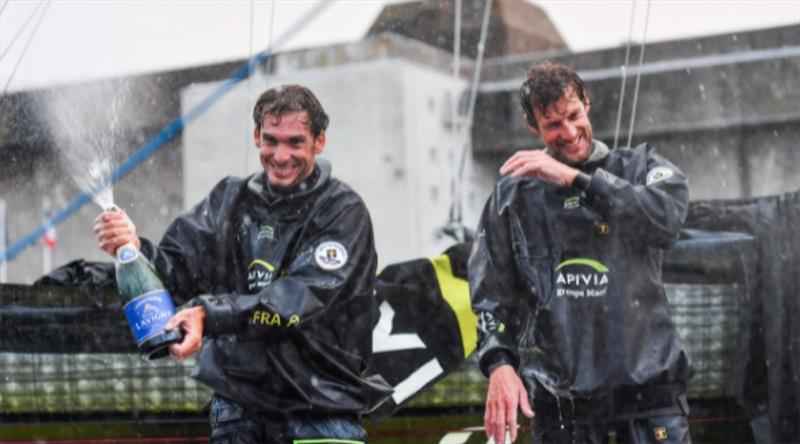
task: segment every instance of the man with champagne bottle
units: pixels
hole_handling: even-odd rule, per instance
[[[373,287],[377,262],[370,219],[362,199],[349,187],[331,176],[331,164],[317,157],[325,147],[328,118],[313,92],[302,86],[288,85],[264,91],[255,105],[253,134],[263,170],[246,178],[225,177],[194,209],[174,220],[158,245],[137,236],[136,228],[124,211],[103,211],[96,221],[95,231],[100,248],[112,255],[124,244],[134,244],[155,267],[177,304],[185,305],[166,325],[166,330],[182,329],[184,340],[169,347],[171,356],[180,361],[200,352],[192,375],[215,391],[210,412],[213,443],[264,442],[318,442],[364,442],[367,435],[359,423],[360,416],[385,399],[392,389],[379,378],[364,376],[371,351],[372,328],[376,311]]]

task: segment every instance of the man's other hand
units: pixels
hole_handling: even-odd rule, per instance
[[[570,186],[578,173],[578,170],[567,165],[557,160],[542,150],[528,150],[518,151],[514,154],[500,167],[500,175],[510,175],[515,178],[527,175],[532,176],[540,180],[562,186]]]
[[[133,243],[138,250],[141,247],[135,226],[124,210],[118,208],[112,211],[108,210],[103,212],[95,219],[94,231],[99,248],[114,257],[117,249],[122,246],[128,243]]]
[[[168,322],[165,327],[165,331],[170,331],[176,328],[181,328],[183,332],[183,339],[180,343],[172,344],[169,348],[170,354],[176,361],[181,362],[200,350],[202,342],[205,314],[205,310],[203,306],[197,306],[182,310],[175,314]]]
[[[487,397],[484,424],[487,436],[493,438],[496,444],[505,444],[506,431],[507,427],[510,434],[511,443],[516,440],[518,430],[517,417],[518,407],[526,417],[533,418],[533,413],[528,398],[528,394],[512,365],[503,365],[491,372]]]

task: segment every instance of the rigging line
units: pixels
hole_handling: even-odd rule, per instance
[[[467,139],[471,141],[470,132],[473,124],[474,112],[477,95],[477,89],[480,78],[481,70],[485,47],[485,43],[488,32],[488,26],[492,4],[492,0],[486,0],[484,14],[482,23],[480,39],[478,47],[478,52],[474,69],[472,83],[470,87],[470,95],[469,102],[464,130],[467,131]],[[467,146],[472,144],[464,144],[461,153],[458,174],[459,182],[463,182],[463,174],[465,166]],[[459,197],[459,207],[460,205],[460,195]]]
[[[467,152],[471,147],[471,131],[478,86],[481,70],[490,15],[491,16],[492,0],[486,0],[484,4],[484,12],[475,63],[473,67],[473,76],[469,91],[469,98],[466,118],[464,121],[464,125],[460,127],[460,133],[463,134],[465,142],[461,146],[457,165],[455,193],[453,204],[454,221],[460,225],[462,220],[463,196],[463,178],[466,161]],[[464,240],[464,229],[458,230],[457,231],[460,242]]]
[[[254,23],[254,10],[255,0],[250,0],[249,30],[248,39],[248,49],[247,56],[249,60],[253,57],[253,45]],[[244,144],[245,150],[243,158],[243,177],[248,174],[250,157],[247,149],[250,145],[251,136],[247,130],[249,127],[249,121],[247,121],[243,135],[246,139]],[[250,98],[252,90],[253,75],[247,77],[246,88],[247,94],[245,94],[244,107],[246,112],[249,111],[250,103]]]
[[[253,52],[253,39],[254,27],[253,23],[254,19],[254,8],[255,0],[251,0],[250,3],[249,27],[248,44],[248,59],[252,58]]]
[[[50,5],[52,0],[44,0],[46,3],[26,43],[5,85],[0,93],[0,97],[5,96],[6,93],[9,86],[28,49],[30,44],[37,33],[38,29],[41,24],[43,19],[45,16]]]
[[[13,45],[16,41],[22,34],[28,25],[39,10],[48,0],[41,0],[36,6],[24,23],[20,28],[15,36],[11,40],[7,47],[0,52],[0,60],[2,60]],[[7,4],[11,1],[9,0],[5,3]]]
[[[631,148],[632,135],[635,122],[637,104],[638,100],[638,95],[640,84],[643,62],[646,46],[647,31],[649,22],[650,9],[652,0],[648,0],[645,16],[645,21],[643,33],[638,69],[634,91],[634,95],[632,105],[631,116],[628,135],[627,146]]]
[[[277,1],[275,0],[271,2],[270,13],[270,19],[268,35],[268,52],[272,53],[273,36],[274,26],[275,10],[277,6]],[[273,58],[271,57],[267,60],[267,64],[265,68],[265,73],[270,74],[271,73]]]
[[[62,223],[86,204],[91,202],[94,196],[119,180],[161,149],[190,123],[206,111],[240,82],[249,76],[257,65],[264,63],[266,59],[271,57],[271,51],[264,50],[260,52],[237,69],[227,78],[216,86],[210,94],[185,113],[174,119],[169,123],[157,134],[134,152],[121,164],[89,190],[83,192],[68,203],[66,207],[41,224],[22,239],[11,245],[4,251],[0,251],[0,261],[8,261],[33,244],[44,235],[51,226],[56,226]],[[279,47],[291,38],[310,23],[334,1],[322,1],[315,4],[311,10],[307,12],[295,22],[278,38],[275,46]]]
[[[7,0],[1,5],[0,6],[0,16],[2,16],[3,12],[8,4],[12,1],[11,0]]]
[[[453,167],[451,181],[451,204],[449,212],[450,223],[460,219],[460,214],[456,215],[456,206],[457,180],[455,172],[457,165],[452,165],[455,159],[455,155],[458,151],[459,144],[458,131],[458,91],[453,91],[451,98],[451,135],[453,159],[450,162]],[[460,77],[460,51],[461,29],[461,20],[462,0],[454,0],[454,28],[453,59],[452,74],[454,85],[458,84]]]
[[[629,31],[625,54],[624,65],[620,67],[621,71],[621,84],[619,98],[618,110],[614,135],[613,149],[617,149],[618,145],[618,139],[621,122],[626,84],[627,73],[627,69],[629,62],[630,53],[636,5],[636,0],[632,0],[631,13],[629,24]]]

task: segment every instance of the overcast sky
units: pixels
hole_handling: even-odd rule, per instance
[[[319,0],[284,0],[275,2],[259,0],[0,0],[0,90],[15,91],[112,76],[146,72],[244,58],[267,47],[270,37],[270,23],[274,20],[273,41],[277,40],[304,13],[319,6]],[[646,34],[648,42],[800,23],[800,0],[652,0]],[[628,39],[633,0],[531,0],[546,11],[571,48],[578,51],[616,46]],[[309,23],[277,50],[330,44],[360,39],[383,7],[392,0],[340,0],[326,7],[321,15]],[[633,41],[642,41],[648,2],[640,0],[636,2],[633,26]]]

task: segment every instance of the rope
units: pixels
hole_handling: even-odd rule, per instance
[[[255,0],[250,0],[249,30],[248,39],[248,59],[252,58],[253,54],[254,12]],[[247,82],[246,89],[247,93],[245,94],[244,109],[246,113],[249,113],[250,105],[249,99],[252,92],[252,76],[249,76]],[[245,131],[242,132],[245,139],[244,147],[248,147],[251,146],[252,137],[247,129],[250,127],[249,124],[245,124]],[[242,175],[246,176],[249,170],[249,163],[250,156],[247,155],[247,149],[243,158],[244,162]]]
[[[1,5],[0,6],[0,16],[2,16],[2,14],[6,7],[11,1],[12,0],[7,0]]]
[[[271,54],[272,50],[273,40],[274,22],[275,12],[277,5],[277,1],[270,2],[270,19],[268,37],[268,45],[267,49]],[[267,75],[272,72],[272,56],[267,61],[266,70]]]
[[[460,51],[461,29],[461,18],[462,0],[455,0],[454,15],[454,30],[453,57],[452,76],[455,84],[460,78]],[[457,94],[454,93],[451,99],[451,138],[453,145],[452,152],[457,153],[459,144],[458,131],[458,101]],[[453,223],[460,220],[460,214],[455,213],[460,210],[456,208],[456,203],[458,190],[457,177],[454,173],[451,182],[451,206],[449,212],[449,222]],[[453,164],[453,171],[456,170],[457,164]]]
[[[85,191],[68,203],[66,207],[44,222],[22,239],[9,247],[6,251],[0,252],[0,261],[8,261],[33,244],[44,235],[49,227],[61,224],[84,205],[92,201],[93,196],[122,178],[143,162],[153,155],[169,141],[183,130],[186,125],[194,120],[208,109],[216,102],[252,73],[259,64],[263,64],[271,55],[271,51],[264,50],[253,57],[228,77],[223,83],[219,85],[204,99],[183,115],[178,117],[168,124],[147,143],[139,148],[127,159],[102,180],[89,190]],[[330,5],[334,3],[333,1],[322,1],[295,22],[277,41],[276,46],[278,47],[306,26],[319,14]]]
[[[631,115],[629,130],[628,135],[627,146],[630,148],[632,137],[636,114],[641,75],[645,51],[646,45],[646,39],[649,20],[650,10],[652,0],[648,0],[645,17],[645,21],[642,39],[642,43],[636,80]]]
[[[16,35],[11,39],[11,41],[5,49],[0,54],[0,60],[2,60],[10,49],[21,35],[38,11],[46,2],[46,0],[41,0],[43,1],[39,2],[18,31]],[[9,0],[6,4],[8,4]]]
[[[621,85],[619,97],[618,111],[614,136],[613,148],[617,150],[618,144],[618,139],[621,122],[627,74],[627,66],[628,68],[632,37],[634,20],[636,5],[636,1],[634,0],[631,7],[631,14],[629,22],[629,31],[626,48],[624,63],[620,68],[621,70]]]
[[[477,97],[477,89],[480,77],[485,47],[485,43],[488,32],[488,26],[492,4],[492,0],[486,0],[485,7],[481,29],[480,41],[479,41],[477,58],[470,90],[469,102],[465,128],[468,135],[472,127],[474,115],[474,110]],[[463,183],[463,176],[466,160],[466,153],[469,145],[465,144],[461,151],[458,172],[459,183]],[[461,206],[461,197],[459,193],[458,199],[459,213]]]
[[[9,77],[0,94],[0,96],[4,96],[10,84],[28,49],[30,44],[37,33],[38,29],[42,22],[43,18],[44,18],[51,3],[51,0],[43,0],[44,8],[39,16],[38,20],[33,29],[14,67]]]

